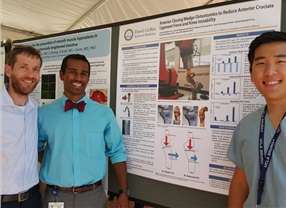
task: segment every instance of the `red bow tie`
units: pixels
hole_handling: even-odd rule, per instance
[[[85,108],[86,103],[84,101],[78,102],[80,103],[75,103],[70,100],[66,100],[65,104],[64,109],[65,112],[74,108],[78,109],[79,112],[83,112]]]

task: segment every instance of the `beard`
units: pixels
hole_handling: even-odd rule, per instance
[[[32,82],[31,84],[23,85],[20,80],[15,77],[11,76],[13,77],[10,78],[11,86],[16,93],[22,95],[29,95],[36,87],[38,82]]]

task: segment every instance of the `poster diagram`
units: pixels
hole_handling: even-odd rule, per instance
[[[158,122],[164,124],[171,124],[172,122],[173,106],[171,105],[158,105]]]
[[[183,125],[190,126],[197,126],[198,124],[198,106],[183,106]]]
[[[174,107],[173,116],[173,124],[176,125],[181,125],[181,113],[182,115],[181,111],[181,107],[177,105]]]
[[[45,74],[41,76],[41,84],[42,82],[41,89],[41,98],[44,99],[56,99],[56,75],[54,74]]]
[[[215,61],[214,74],[217,75],[239,75],[241,72],[241,68],[242,60],[241,62],[242,57],[241,54],[220,54],[222,55],[217,55],[214,57]]]
[[[188,173],[196,173],[197,167],[199,164],[199,157],[198,150],[196,142],[193,138],[193,136],[192,132],[190,132],[188,137],[184,145],[184,151],[187,159],[188,165],[187,164],[188,169]]]
[[[206,126],[206,116],[208,111],[209,111],[207,106],[201,106],[199,110],[199,126],[203,128],[207,127]]]
[[[172,169],[173,167],[173,162],[176,160],[178,160],[179,156],[174,147],[173,144],[174,141],[171,141],[174,139],[174,135],[170,135],[169,132],[169,130],[165,130],[165,134],[163,139],[162,140],[162,148],[164,156],[165,162],[165,168],[168,169]]]
[[[213,98],[216,99],[238,99],[242,96],[241,91],[241,79],[239,78],[229,78],[227,79],[223,78],[219,78],[221,79],[215,78],[217,79],[213,79]]]
[[[234,125],[238,123],[240,119],[240,105],[237,103],[213,103],[212,106],[212,122],[214,123],[229,124]]]
[[[107,105],[108,99],[107,95],[108,89],[104,89],[92,88],[94,89],[90,89],[89,97],[93,100],[101,104]]]
[[[192,174],[190,175],[198,174],[199,167],[200,163],[200,146],[199,148],[200,139],[193,136],[193,132],[186,132],[186,137],[181,140],[176,136],[178,135],[171,134],[169,129],[165,129],[161,141],[161,145],[164,162],[162,168],[168,171],[175,171],[176,167],[180,166],[185,170],[186,174]]]

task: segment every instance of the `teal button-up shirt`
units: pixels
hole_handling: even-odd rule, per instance
[[[121,132],[111,109],[107,107],[97,103],[86,97],[82,98],[86,103],[85,112],[79,112],[75,108],[64,113],[64,105],[67,98],[61,97],[52,103],[44,106],[39,109],[39,149],[45,148],[45,152],[40,171],[40,180],[51,185],[57,185],[63,187],[79,186],[93,183],[103,178],[106,173],[106,156],[110,158],[112,163],[116,163],[126,161],[126,154],[122,139]]]

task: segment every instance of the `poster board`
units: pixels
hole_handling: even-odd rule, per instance
[[[30,45],[40,50],[43,61],[43,65],[41,69],[41,80],[32,95],[41,104],[46,104],[63,95],[63,84],[59,76],[59,72],[62,61],[64,57],[70,54],[81,54],[86,56],[89,61],[91,66],[89,83],[87,87],[86,92],[89,97],[93,98],[94,93],[99,91],[103,93],[105,97],[103,104],[109,105],[110,99],[110,81],[111,37],[111,28],[105,28],[103,29],[84,31],[79,31],[69,34],[63,34],[50,37],[46,37],[29,41],[24,41],[19,43]]]

